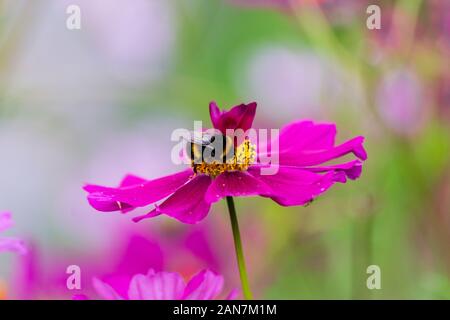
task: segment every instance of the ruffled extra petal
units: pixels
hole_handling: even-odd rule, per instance
[[[245,131],[252,127],[253,120],[255,116],[257,104],[254,102],[247,104],[241,104],[232,108],[228,111],[220,111],[220,110],[215,102],[211,102],[209,107],[210,113],[211,121],[214,127],[220,131],[225,134],[227,129],[241,129]]]
[[[320,174],[296,167],[286,167],[280,166],[276,174],[270,175],[261,175],[260,167],[251,167],[248,172],[260,181],[270,187],[270,191],[260,196],[269,197],[280,205],[287,206],[305,205],[321,194],[328,190],[335,182],[346,182],[345,173],[337,171],[331,171],[324,174]]]
[[[335,124],[330,124],[326,123],[322,124],[316,124],[312,121],[298,121],[287,125],[280,130],[279,140],[280,150],[287,150],[291,149],[296,150],[320,150],[330,148],[334,146],[336,133],[337,132]]]
[[[279,171],[271,170],[276,174],[268,175],[263,175],[261,169],[268,165],[260,163],[251,167],[248,172],[271,189],[271,192],[261,195],[272,199],[281,205],[289,206],[306,204],[327,190],[336,182],[344,183],[349,179],[355,180],[361,176],[363,161],[367,159],[367,154],[363,145],[364,137],[359,136],[335,146],[336,128],[335,124],[317,124],[311,121],[300,121],[289,124],[282,129],[278,138],[278,150],[276,150],[274,141],[265,149],[271,158],[272,162],[279,156],[278,163],[272,163]],[[356,159],[336,164],[340,158],[352,153]],[[264,159],[266,155],[259,153],[259,160]]]
[[[311,121],[299,121],[288,125],[281,129],[278,139],[279,143],[279,164],[283,166],[300,166],[302,167],[319,165],[346,155],[351,153],[361,160],[367,160],[367,154],[363,146],[364,137],[360,136],[356,137],[336,146],[335,145],[336,128],[334,124],[316,124]],[[268,148],[274,155],[277,152]],[[275,144],[271,143],[271,147]]]
[[[360,177],[362,170],[362,168],[363,162],[357,159],[352,161],[341,164],[327,166],[323,166],[306,168],[308,171],[321,173],[319,172],[326,172],[330,171],[343,172],[348,179],[354,180]]]

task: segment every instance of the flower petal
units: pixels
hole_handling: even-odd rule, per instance
[[[155,217],[160,215],[163,213],[159,211],[157,211],[157,205],[156,207],[149,212],[149,213],[139,216],[133,218],[132,220],[137,223],[138,222],[140,222],[142,220]]]
[[[138,274],[132,278],[128,294],[130,300],[178,300],[182,298],[185,288],[185,284],[181,276],[177,273],[161,272],[156,273],[151,269],[147,275]]]
[[[279,161],[282,166],[312,166],[321,164],[343,156],[347,154],[352,153],[361,160],[367,160],[367,155],[363,145],[364,137],[360,136],[347,141],[342,144],[329,149],[310,151],[297,150],[293,149],[281,151]]]
[[[272,198],[276,202],[284,206],[288,206],[303,205],[308,203],[331,187],[336,182],[345,182],[345,172],[336,171],[331,171],[323,175],[308,171],[302,168],[280,166],[278,172],[273,175],[260,175],[260,168],[256,167],[249,168],[248,172],[271,188],[271,193],[261,194],[263,196]]]
[[[5,230],[13,226],[14,222],[13,222],[11,213],[9,212],[2,212],[4,213],[0,213],[0,232]]]
[[[354,180],[360,177],[362,170],[362,163],[363,162],[358,159],[352,161],[341,164],[335,165],[306,168],[303,169],[313,172],[318,172],[337,171],[341,171],[345,173],[345,176],[352,180]]]
[[[122,180],[120,184],[120,187],[127,187],[129,186],[141,184],[147,182],[147,180],[143,178],[131,174],[127,174]],[[135,209],[135,207],[125,204],[121,204],[121,211],[122,213],[126,213]]]
[[[214,128],[217,128],[219,125],[220,120],[222,113],[216,103],[217,102],[212,101],[211,103],[210,101],[209,108],[211,121],[213,125]]]
[[[302,150],[320,150],[333,147],[337,130],[335,124],[316,124],[311,121],[298,121],[287,125],[281,129],[279,137],[279,144],[280,150],[287,150],[291,149]]]
[[[211,177],[204,175],[198,175],[180,188],[172,195],[160,205],[156,207],[153,211],[146,215],[132,219],[136,222],[146,218],[149,218],[162,213],[170,216],[182,222],[192,224],[196,223],[203,219],[208,213],[211,205],[205,201],[205,194],[211,183]]]
[[[104,192],[95,192],[88,195],[87,199],[90,205],[95,209],[99,211],[105,212],[109,212],[127,210],[131,210],[135,208],[135,207],[125,203],[115,200],[115,197],[107,195],[107,192],[103,193]]]
[[[174,192],[189,180],[189,178],[192,174],[192,169],[188,169],[181,172],[153,180],[146,181],[138,184],[129,185],[130,180],[137,181],[138,178],[134,176],[129,176],[121,183],[126,185],[118,188],[112,188],[95,185],[87,185],[83,188],[89,193],[88,198],[89,203],[97,210],[106,212],[124,210],[136,207],[146,206],[164,198]]]
[[[231,290],[231,291],[227,296],[225,299],[226,300],[233,300],[237,299],[238,295],[239,297],[240,292],[239,290],[235,288],[236,289]]]
[[[228,111],[221,112],[215,102],[210,102],[210,113],[211,121],[214,127],[220,131],[225,134],[227,129],[241,129],[245,131],[252,127],[253,120],[255,116],[257,104],[254,102],[247,104],[241,104],[232,108]]]
[[[131,174],[127,174],[122,180],[120,184],[120,187],[125,187],[140,184],[147,182],[147,180],[143,178]]]
[[[251,196],[271,193],[271,189],[263,182],[246,172],[235,171],[233,172],[226,172],[221,174],[214,179],[208,189],[205,196],[205,201],[209,203],[213,203],[227,196]]]
[[[281,129],[279,137],[279,164],[285,166],[314,166],[340,157],[350,153],[363,160],[367,160],[367,155],[363,145],[364,137],[356,137],[338,146],[334,146],[336,133],[336,128],[334,124],[317,124],[311,121],[298,121],[290,124]],[[266,150],[271,150],[269,146]]]
[[[95,277],[93,280],[93,286],[99,296],[100,295],[103,299],[108,300],[123,300],[123,297],[118,294],[111,286]]]
[[[0,238],[0,252],[4,252],[5,251],[17,253],[22,255],[27,253],[28,251],[23,241],[23,240],[15,238]]]
[[[221,291],[223,287],[224,281],[223,277],[209,270],[203,270],[196,275],[189,281],[184,292],[184,300],[211,300],[218,296]]]

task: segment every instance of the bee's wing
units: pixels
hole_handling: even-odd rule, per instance
[[[201,137],[197,136],[192,136],[190,140],[191,143],[195,144],[200,145],[202,146],[207,144],[205,140],[200,136]]]
[[[213,148],[214,147],[210,145],[210,141],[203,136],[194,135],[193,133],[189,141],[190,143],[205,147],[209,148]]]

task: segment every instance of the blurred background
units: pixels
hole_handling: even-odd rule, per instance
[[[163,216],[136,224],[131,221],[134,214],[100,213],[89,207],[82,187],[85,182],[115,186],[127,172],[150,179],[179,170],[170,161],[170,133],[177,128],[191,128],[194,119],[209,123],[208,104],[213,99],[224,109],[243,102],[258,101],[256,124],[274,128],[301,118],[336,122],[339,141],[364,134],[369,157],[359,180],[335,187],[308,207],[283,208],[264,198],[236,199],[251,285],[257,299],[450,299],[450,1],[435,0],[364,1],[360,0],[52,0],[2,0],[0,6],[0,211],[12,211],[16,224],[12,233],[25,239],[31,250],[27,256],[0,255],[0,297],[18,299],[70,299],[74,293],[90,293],[92,276],[106,278],[119,270],[127,276],[150,268],[180,272],[187,278],[205,266],[223,274],[228,289],[240,286],[225,203],[215,205],[206,220],[192,227]],[[66,268],[73,263],[82,269],[82,290],[70,291],[66,288]],[[81,7],[81,30],[66,29],[67,7],[73,3]],[[381,9],[381,30],[369,30],[366,26],[368,4],[378,4]],[[366,289],[367,267],[374,264],[381,268],[381,290]]]

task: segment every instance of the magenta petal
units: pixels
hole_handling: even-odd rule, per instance
[[[352,139],[338,146],[334,146],[336,133],[336,128],[334,124],[317,124],[311,121],[298,121],[290,124],[281,129],[279,137],[279,164],[285,166],[314,166],[338,158],[347,154],[352,153],[362,160],[367,160],[367,155],[363,146],[364,138],[360,136]]]
[[[4,213],[0,213],[0,231],[3,231],[13,226],[14,222],[13,222],[11,213],[9,212],[2,212]]]
[[[157,271],[162,270],[164,261],[162,249],[158,241],[149,239],[150,237],[133,234],[128,238],[128,242],[124,251],[120,256],[119,261],[112,267],[115,271],[114,274],[122,274],[130,276],[130,280],[133,275],[141,273],[147,273],[150,268],[157,270]],[[145,251],[145,255],[141,254]]]
[[[226,300],[233,300],[237,299],[238,295],[239,297],[240,291],[237,289],[233,289],[227,296],[225,299]]]
[[[147,180],[143,178],[131,174],[127,174],[122,180],[120,184],[120,187],[127,187],[129,186],[141,184],[147,182]],[[120,210],[122,213],[126,213],[136,208],[134,207],[129,205],[122,203],[124,204],[120,204]]]
[[[225,111],[221,112],[215,102],[210,102],[210,113],[211,121],[214,127],[220,131],[225,134],[227,129],[241,129],[245,131],[252,127],[253,120],[255,116],[257,104],[254,102],[247,104],[243,104],[233,107],[229,111]]]
[[[134,217],[132,220],[137,223],[138,222],[140,222],[142,220],[155,217],[160,215],[163,213],[157,210],[158,207],[156,206],[155,208],[148,213],[140,216]]]
[[[281,129],[279,137],[279,147],[280,151],[292,149],[297,150],[321,150],[333,147],[337,130],[335,124],[317,124],[311,121],[299,121],[287,125]]]
[[[128,296],[128,292],[129,286],[131,280],[134,275],[122,274],[118,272],[114,272],[113,274],[105,275],[98,279],[109,286],[116,292],[118,296],[126,298]]]
[[[211,101],[209,107],[211,121],[213,125],[214,128],[218,128],[218,127],[220,124],[220,118],[222,113],[216,103],[217,102]]]
[[[362,170],[362,163],[359,159],[341,164],[336,165],[324,166],[308,168],[303,168],[306,170],[313,172],[321,172],[334,171],[338,172],[340,171],[344,172],[346,177],[350,179],[354,180],[360,177]]]
[[[93,286],[99,296],[100,295],[103,299],[108,300],[123,300],[123,297],[118,294],[111,286],[104,282],[94,277],[93,282]]]
[[[88,198],[89,203],[96,209],[100,211],[115,211],[127,209],[134,207],[146,206],[164,198],[174,192],[189,180],[192,173],[192,169],[188,169],[181,172],[153,180],[146,181],[139,184],[128,185],[124,187],[112,188],[94,185],[87,185],[83,188],[89,193]],[[136,180],[136,176],[130,179]]]
[[[13,238],[0,238],[0,252],[4,252],[5,251],[17,253],[22,255],[27,253],[27,249],[24,243],[21,239]]]
[[[184,300],[211,300],[218,296],[223,288],[224,280],[222,276],[218,275],[211,271],[207,270],[203,270],[193,277],[188,283],[184,292]]]
[[[272,192],[269,186],[259,180],[247,172],[233,171],[235,172],[226,172],[221,174],[213,180],[205,196],[205,201],[209,203],[213,203],[227,196],[240,196],[238,197],[247,196],[262,195],[271,194]]]
[[[329,149],[312,151],[294,150],[293,149],[281,151],[279,160],[281,165],[285,166],[289,165],[296,166],[312,166],[321,164],[343,156],[347,154],[352,153],[361,160],[367,160],[367,155],[363,146],[364,138],[360,136],[352,139],[342,144]]]
[[[27,249],[23,241],[23,240],[15,238],[11,238],[0,238],[0,252],[5,252],[5,251],[18,253],[21,254],[27,254]],[[9,212],[0,213],[0,231],[3,231],[13,226],[14,224],[11,213]]]
[[[211,177],[204,175],[199,175],[180,188],[172,195],[160,205],[155,208],[155,210],[144,216],[136,218],[135,221],[138,221],[144,218],[151,217],[161,213],[166,214],[182,222],[192,224],[199,222],[206,216],[210,208],[210,204],[204,201],[206,191],[211,183]]]
[[[281,205],[288,206],[302,205],[306,204],[327,190],[336,182],[345,182],[345,174],[342,172],[337,172],[331,171],[324,175],[311,172],[301,168],[293,167],[286,167],[280,166],[278,172],[274,175],[260,175],[260,169],[257,167],[251,167],[248,172],[249,172],[267,185],[271,187],[273,193],[262,196],[268,196]]]
[[[147,180],[143,178],[131,174],[127,174],[122,180],[120,184],[120,187],[127,187],[129,186],[141,184],[147,182]]]
[[[118,211],[123,210],[135,208],[128,204],[115,200],[115,198],[111,196],[110,197],[101,192],[97,193],[88,194],[87,199],[90,205],[95,209],[99,211],[106,212]]]
[[[181,276],[177,273],[161,272],[156,273],[152,270],[150,270],[147,275],[138,274],[132,278],[128,294],[130,300],[178,300],[182,298],[185,288],[185,284]]]
[[[185,238],[183,242],[185,247],[196,257],[200,259],[204,263],[214,269],[219,269],[220,267],[219,257],[218,256],[214,249],[214,244],[210,241],[210,237],[209,230],[203,227],[203,228],[192,229],[187,233]]]

